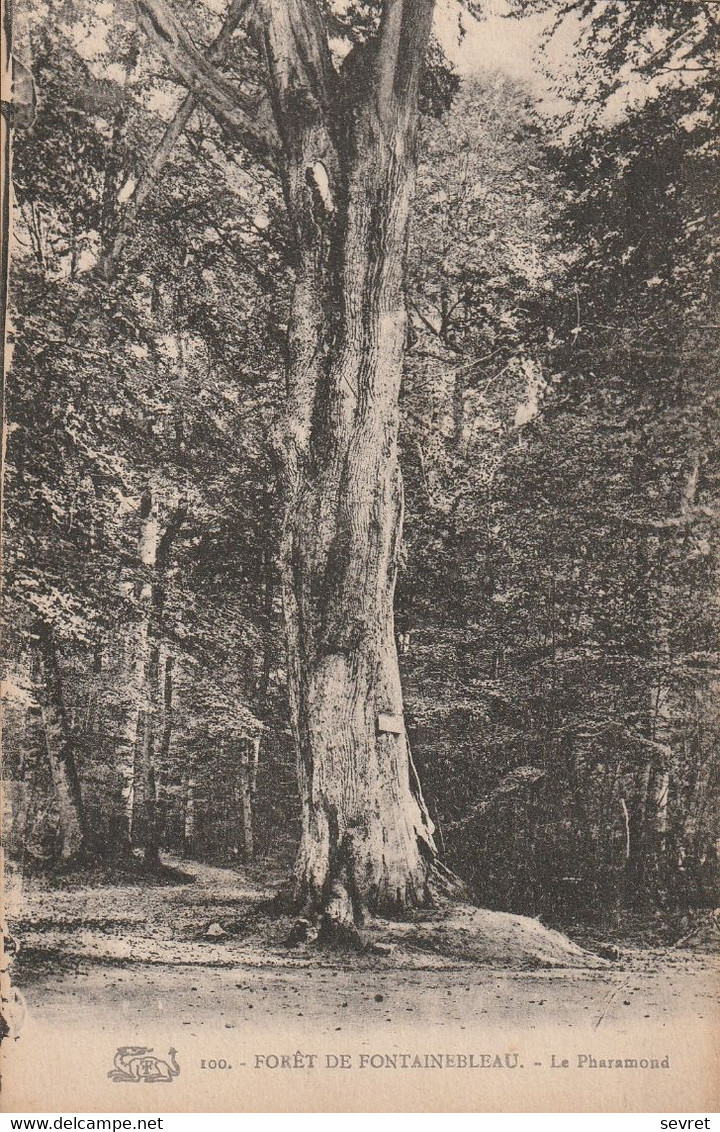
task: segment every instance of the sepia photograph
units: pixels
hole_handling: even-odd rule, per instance
[[[720,970],[720,459],[717,0],[3,0],[2,275],[4,323],[2,753],[3,897],[0,1034],[3,1112],[699,1113],[717,1110]]]

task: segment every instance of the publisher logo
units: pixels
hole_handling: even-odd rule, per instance
[[[113,1060],[114,1068],[109,1071],[107,1076],[114,1081],[134,1083],[142,1081],[146,1083],[170,1082],[181,1072],[176,1058],[177,1051],[172,1047],[168,1052],[168,1061],[153,1055],[153,1049],[149,1047],[128,1046],[118,1048]]]

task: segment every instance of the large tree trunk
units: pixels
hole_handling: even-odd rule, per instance
[[[280,49],[269,43],[268,70],[277,84],[278,128],[287,145],[289,209],[297,230],[300,261],[290,337],[288,499],[284,545],[284,592],[289,652],[289,681],[302,806],[302,837],[296,872],[297,901],[306,911],[330,909],[341,918],[361,919],[365,911],[395,913],[430,902],[429,879],[435,852],[431,823],[413,770],[407,739],[393,623],[393,603],[403,512],[402,482],[397,453],[398,402],[406,334],[406,315],[403,285],[407,229],[414,179],[419,62],[429,32],[432,3],[389,5],[376,44],[346,66],[344,127],[349,135],[338,151],[323,117],[310,128],[295,119],[291,91],[284,90],[276,59],[289,37],[312,37],[312,25],[289,4]],[[313,73],[303,78],[320,95],[332,80],[317,40]]]
[[[52,627],[43,621],[36,626],[38,676],[37,695],[41,711],[47,756],[58,808],[61,859],[66,863],[76,859],[87,846],[87,829],[75,756],[69,734],[63,696],[60,672]]]
[[[356,919],[364,909],[394,911],[427,903],[428,862],[434,852],[431,824],[411,770],[393,625],[393,600],[402,517],[402,485],[396,450],[396,402],[404,324],[401,313],[369,311],[366,347],[352,345],[343,360],[346,374],[369,384],[369,395],[353,417],[339,417],[333,430],[334,451],[326,467],[305,474],[289,514],[292,592],[287,599],[293,713],[298,743],[303,831],[298,867],[299,894],[310,904],[322,903],[331,885],[343,884],[353,903]]]
[[[258,0],[253,9],[252,34],[264,60],[278,140],[262,138],[280,172],[295,245],[296,281],[288,337],[288,422],[283,438],[287,506],[282,559],[292,725],[297,751],[304,826],[296,873],[296,901],[309,910],[341,909],[356,920],[366,911],[395,913],[429,902],[436,857],[432,826],[420,793],[407,742],[393,625],[393,600],[402,523],[402,484],[397,455],[398,402],[406,335],[404,280],[407,227],[414,184],[419,88],[435,0],[384,0],[378,29],[335,70],[321,8],[314,0]],[[243,96],[202,59],[164,0],[137,0],[140,19],[173,70],[238,141],[258,152],[257,112],[248,113]]]

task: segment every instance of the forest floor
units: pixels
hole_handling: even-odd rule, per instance
[[[717,928],[710,914],[678,946],[644,947],[620,945],[615,962],[603,962],[592,955],[570,966],[541,959],[532,963],[509,951],[503,931],[543,929],[535,920],[482,912],[497,935],[483,962],[450,949],[435,937],[418,940],[401,933],[380,953],[349,954],[306,944],[289,948],[286,942],[292,920],[270,916],[268,904],[286,876],[280,867],[269,873],[267,863],[230,869],[166,857],[171,869],[159,880],[97,872],[52,879],[10,873],[5,884],[10,931],[18,947],[11,974],[30,1011],[40,1007],[47,1023],[72,1024],[74,1018],[93,1019],[102,1030],[120,1015],[137,1025],[161,1015],[190,1027],[221,1024],[227,1029],[291,1018],[320,1032],[351,1031],[369,1022],[465,1026],[471,1023],[499,1024],[521,1006],[524,1026],[532,1030],[552,1016],[559,1025],[597,1028],[645,1021],[661,1027],[681,1007],[684,1016],[704,1027],[713,1021],[718,983]]]

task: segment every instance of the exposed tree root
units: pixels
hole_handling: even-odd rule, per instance
[[[360,953],[391,955],[394,951],[427,952],[446,958],[515,968],[604,966],[608,960],[577,945],[561,933],[545,927],[536,919],[477,907],[465,882],[439,860],[434,851],[425,855],[425,882],[419,891],[409,886],[397,890],[397,902],[389,892],[363,891],[346,858],[337,853],[332,870],[321,889],[311,890],[307,884],[296,881],[292,890],[286,888],[276,895],[274,911],[278,917],[295,914],[295,919],[283,943],[289,948],[316,946]]]
[[[339,882],[334,883],[321,909],[309,912],[296,920],[285,942],[289,948],[311,944],[360,953],[390,954],[394,951],[426,951],[446,958],[515,968],[586,967],[606,966],[606,960],[578,946],[560,932],[547,928],[536,919],[479,908],[458,897],[467,893],[464,883],[441,866],[432,875],[433,908],[409,911],[403,920],[366,916],[359,923],[345,885]]]
[[[318,942],[338,947],[342,949],[360,951],[365,950],[365,944],[356,920],[364,918],[358,915],[358,909],[354,904],[345,881],[337,879],[332,884],[320,918],[318,936]]]
[[[428,879],[428,888],[433,905],[443,905],[449,901],[466,901],[471,900],[471,893],[466,883],[436,857],[430,867]]]

